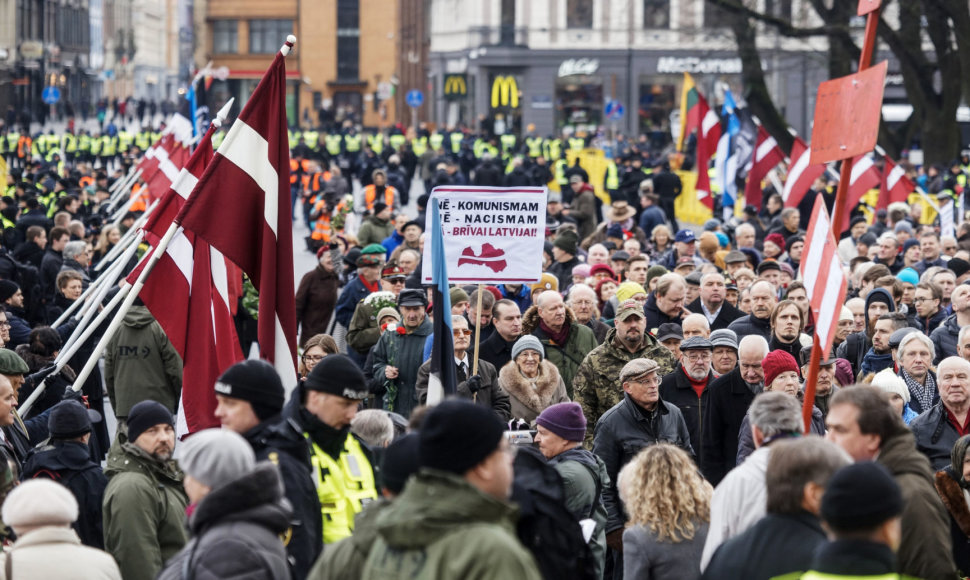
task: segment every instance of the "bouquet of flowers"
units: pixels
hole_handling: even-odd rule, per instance
[[[404,327],[393,322],[390,322],[382,326],[382,330],[393,335],[388,340],[388,366],[395,366],[397,350],[397,337],[406,335],[407,331]],[[396,379],[385,378],[384,383],[385,393],[383,397],[383,403],[382,408],[387,411],[394,411],[394,407],[398,390],[396,383]]]

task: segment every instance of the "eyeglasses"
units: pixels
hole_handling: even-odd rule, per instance
[[[924,302],[932,300],[936,300],[936,298],[934,298],[917,297],[913,300],[914,304],[920,304]]]
[[[684,358],[691,362],[695,362],[711,360],[712,358],[712,353],[708,352],[704,352],[700,353],[695,353],[685,354]]]
[[[10,323],[6,321],[2,321],[1,323],[0,321],[0,328],[10,328],[11,326],[11,324]]]
[[[471,335],[472,331],[469,329],[454,329],[453,332],[453,336],[457,337],[462,336],[466,337]]]
[[[311,363],[315,364],[320,362],[326,355],[303,355],[302,359],[306,363]]]
[[[532,359],[533,358],[537,359],[541,359],[541,355],[540,354],[533,351],[525,351],[521,353],[520,352],[519,357],[520,357],[528,359]]]
[[[574,300],[571,304],[582,306],[591,306],[595,303],[591,300]]]

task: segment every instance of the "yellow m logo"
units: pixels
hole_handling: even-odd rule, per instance
[[[464,75],[447,75],[444,80],[444,95],[447,97],[462,97],[467,95],[467,84]]]
[[[495,78],[492,86],[491,95],[491,104],[492,108],[503,107],[518,108],[519,104],[517,83],[514,77],[510,75],[500,75]]]

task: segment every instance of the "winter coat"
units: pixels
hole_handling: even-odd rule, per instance
[[[556,277],[558,281],[558,287],[561,291],[565,292],[568,288],[572,286],[572,271],[575,267],[584,264],[578,257],[574,256],[572,258],[564,262],[555,261],[548,267],[546,271]]]
[[[611,483],[603,492],[604,501],[608,513],[607,534],[623,527],[626,520],[619,497],[616,484],[619,471],[645,447],[660,442],[671,443],[693,455],[685,422],[679,408],[660,399],[653,413],[645,411],[626,394],[622,401],[605,413],[596,424],[592,451],[602,459],[606,466]]]
[[[589,544],[597,566],[598,578],[603,576],[606,553],[605,528],[607,521],[607,511],[602,499],[602,491],[611,483],[605,465],[601,459],[589,451],[581,448],[573,448],[549,459],[549,463],[553,465],[562,478],[563,482],[567,509],[573,514],[577,521],[592,519],[597,523]]]
[[[102,507],[107,480],[99,464],[94,463],[90,457],[90,449],[87,444],[74,441],[56,440],[45,446],[36,448],[28,456],[23,469],[23,479],[48,478],[64,485],[71,491],[79,505],[78,519],[72,524],[83,544],[93,548],[104,549],[104,537],[102,521]]]
[[[52,408],[39,415],[25,421],[20,416],[16,409],[13,409],[14,421],[11,425],[2,428],[6,441],[14,452],[19,462],[22,466],[32,448],[49,438],[48,420]]]
[[[644,311],[646,319],[646,329],[655,334],[660,325],[667,323],[672,323],[681,326],[682,316],[671,316],[660,310],[657,304],[657,297],[655,293],[651,293],[648,298],[644,306]]]
[[[729,324],[727,328],[735,332],[739,341],[746,336],[751,335],[759,335],[763,337],[767,340],[771,337],[771,325],[770,318],[760,319],[750,314],[738,318]]]
[[[709,523],[694,520],[694,537],[674,543],[667,539],[661,539],[647,527],[638,524],[623,531],[623,578],[631,580],[676,578],[680,580],[696,580],[700,578],[699,562],[708,530]]]
[[[682,413],[690,436],[691,445],[699,466],[703,459],[702,439],[703,431],[703,418],[706,408],[709,404],[710,386],[714,379],[713,373],[709,371],[705,386],[699,398],[682,366],[679,363],[673,372],[663,377],[660,387],[660,395],[663,400],[677,406]]]
[[[749,423],[750,417],[746,415],[743,420],[739,432],[738,449],[736,460],[738,465],[744,462],[746,458],[752,454],[755,450],[752,431]],[[817,407],[813,405],[812,416],[810,424],[810,433],[819,436],[824,437],[825,433],[825,425],[823,416],[821,410]],[[799,404],[801,407],[801,400]]]
[[[60,271],[64,261],[63,256],[61,251],[55,251],[48,246],[41,261],[41,266],[40,270],[41,278],[47,296],[53,296],[56,290],[56,278]]]
[[[28,578],[37,579],[71,578],[81,580],[121,580],[123,576],[114,560],[105,552],[83,545],[73,530],[67,527],[53,526],[44,526],[26,533],[0,555],[0,578],[7,580],[6,570],[8,558],[12,579]]]
[[[501,284],[496,286],[503,297],[513,301],[518,305],[520,312],[524,312],[526,310],[532,305],[531,294],[531,287],[525,284],[520,285],[518,291],[514,293],[512,291],[507,285]]]
[[[10,339],[3,347],[13,349],[22,344],[28,344],[31,328],[26,319],[26,313],[23,308],[6,306],[7,320],[10,327],[9,331]]]
[[[182,384],[182,360],[157,321],[144,306],[133,306],[125,316],[122,324],[107,344],[104,363],[107,389],[116,417],[125,418],[133,405],[145,400],[154,400],[164,405],[174,414],[177,410]]]
[[[377,537],[376,520],[391,504],[386,498],[379,498],[369,504],[355,517],[353,535],[327,547],[317,560],[306,580],[359,580],[371,549]]]
[[[357,304],[349,325],[346,339],[348,345],[361,355],[366,355],[379,339],[382,334],[377,320],[377,314],[381,309],[380,304],[396,303],[396,298],[392,292],[380,291],[368,295]]]
[[[375,216],[370,216],[363,221],[358,231],[357,237],[359,246],[362,248],[372,244],[381,244],[384,240],[392,235],[395,230],[394,223],[387,220],[380,219]],[[389,252],[393,250],[393,248],[389,248]]]
[[[913,434],[901,424],[895,433],[882,442],[879,453],[875,460],[890,471],[902,491],[903,502],[901,543],[898,552],[899,573],[929,580],[954,578],[956,573],[953,561],[946,511],[934,487],[934,475],[927,458],[917,450]]]
[[[929,335],[934,345],[935,353],[934,366],[938,366],[943,359],[948,357],[957,355],[957,346],[959,333],[961,328],[958,322],[956,314],[952,314],[944,319],[942,323]]]
[[[545,350],[545,359],[556,366],[562,379],[566,386],[568,396],[573,397],[573,380],[581,364],[590,351],[594,350],[597,346],[595,335],[589,328],[575,321],[575,317],[570,309],[566,308],[566,316],[564,324],[571,326],[566,345],[557,345],[552,340],[540,327],[538,310],[534,305],[524,313],[522,324],[522,335],[531,334],[537,337],[543,345]]]
[[[415,387],[418,369],[423,362],[422,354],[425,341],[432,331],[432,322],[426,316],[422,323],[408,334],[402,335],[388,332],[381,336],[374,348],[373,377],[385,377],[385,367],[393,366],[399,369],[399,374],[395,381],[398,390],[393,410],[405,417],[409,417],[412,411],[419,403]]]
[[[288,527],[292,509],[284,499],[282,482],[278,467],[269,462],[262,462],[252,471],[214,489],[199,502],[188,520],[188,525],[193,537],[185,547],[167,563],[157,580],[212,580],[260,578],[270,580],[289,580],[291,576],[281,535]]]
[[[598,345],[603,343],[609,331],[612,327],[595,318],[591,318],[585,325],[592,330],[596,339]]]
[[[336,273],[325,269],[320,264],[313,270],[304,275],[300,282],[295,298],[295,302],[297,322],[301,325],[300,343],[301,347],[312,336],[326,332],[327,326],[334,311],[339,290],[339,279]]]
[[[480,343],[479,350],[479,361],[483,360],[492,364],[496,369],[500,369],[511,360],[512,347],[516,341],[507,341],[497,332],[493,332],[492,335]]]
[[[941,400],[910,422],[909,427],[915,438],[917,449],[929,459],[934,472],[941,470],[950,464],[951,451],[960,435],[948,418],[948,413]]]
[[[105,474],[108,478],[103,507],[105,550],[115,558],[125,580],[153,580],[163,568],[164,563],[181,550],[188,540],[185,524],[185,512],[188,502],[182,483],[183,475],[174,460],[161,463],[126,439],[124,433],[119,433],[117,440],[109,452]]]
[[[540,366],[540,371],[534,388],[529,380],[519,372],[516,362],[512,360],[499,371],[498,387],[508,393],[510,406],[510,414],[512,418],[524,420],[531,425],[544,409],[554,404],[570,401],[563,381],[559,374],[558,370],[549,360],[543,360]]]
[[[725,300],[722,305],[713,323],[710,323],[710,331],[722,329],[727,329],[732,322],[747,315],[744,312],[733,306]],[[701,298],[697,297],[694,301],[687,305],[687,309],[694,313],[705,314],[702,303]]]
[[[494,366],[486,361],[479,359],[478,373],[482,380],[480,389],[475,398],[468,388],[467,381],[460,381],[457,386],[457,397],[462,399],[473,400],[479,405],[492,410],[504,424],[510,420],[510,408],[509,395],[499,386],[498,373]],[[423,405],[427,404],[427,395],[431,361],[426,361],[419,367],[416,384],[419,403]],[[472,361],[468,356],[468,366]],[[469,367],[468,372],[470,377],[471,370]]]
[[[336,322],[344,326],[349,328],[352,317],[359,302],[372,293],[361,280],[359,273],[355,276],[345,285],[338,298],[336,310]]]
[[[289,413],[298,408],[299,390],[295,389],[290,401],[295,401],[292,406],[288,406],[282,417],[268,419],[242,435],[253,447],[257,460],[267,460],[278,465],[284,488],[284,494],[294,511],[290,522],[291,534],[286,548],[294,578],[304,578],[320,553],[322,546],[322,516],[311,459],[310,446],[298,423]]]
[[[402,493],[377,519],[377,536],[361,576],[361,580],[384,580],[390,578],[408,578],[414,580],[514,579],[519,580],[537,580],[541,578],[533,557],[518,541],[514,527],[515,507],[483,493],[456,475],[439,471],[424,469],[408,482]]]
[[[705,478],[716,486],[736,464],[740,430],[750,405],[755,395],[742,378],[739,367],[709,383],[706,390],[708,397],[703,418],[702,448],[700,465]]]
[[[59,373],[49,375],[45,380],[45,388],[43,392],[29,411],[28,417],[34,417],[42,413],[46,410],[61,402],[66,389],[74,384],[76,375],[70,366],[64,366]],[[54,356],[46,357],[30,352],[28,344],[21,344],[14,350],[28,365],[30,375],[37,372],[54,362]],[[37,385],[28,386],[26,382],[18,392],[18,400],[21,405],[29,398]]]
[[[900,570],[897,556],[888,545],[867,540],[855,539],[842,539],[824,543],[817,548],[810,570],[802,577],[829,580],[836,580],[842,578],[849,580],[863,579],[876,580],[892,579],[905,580],[912,580],[911,576]],[[949,574],[938,578],[952,578],[954,575]],[[931,577],[921,577],[927,579]]]
[[[582,406],[587,422],[586,446],[591,448],[594,428],[601,416],[623,400],[624,392],[619,381],[619,373],[628,362],[640,358],[650,358],[660,365],[658,376],[663,376],[672,372],[678,363],[671,352],[656,340],[651,334],[645,333],[639,349],[633,353],[619,345],[616,337],[617,329],[610,329],[603,343],[592,350],[580,366],[573,381],[574,393],[574,400]]]
[[[796,514],[768,514],[744,532],[722,544],[704,571],[703,580],[767,580],[790,573],[806,571],[810,568],[815,549],[826,542],[826,535],[817,517],[807,512]]]
[[[944,469],[935,473],[935,487],[949,516],[954,561],[962,578],[970,575],[970,508],[968,504],[967,494],[960,484],[961,474],[955,473],[952,466],[949,465]]]
[[[917,316],[917,319],[922,326],[924,334],[929,335],[939,327],[950,314],[946,309],[941,308],[932,316],[926,318]]]
[[[596,226],[597,218],[599,214],[597,207],[596,198],[593,192],[592,188],[583,188],[574,198],[570,208],[569,215],[577,221],[578,227],[579,240],[584,240],[593,233]]]

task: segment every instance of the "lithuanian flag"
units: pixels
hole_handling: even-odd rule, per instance
[[[698,113],[699,93],[691,75],[684,71],[684,80],[681,94],[680,109],[680,131],[677,143],[677,151],[683,151],[683,145],[686,138],[693,130],[699,127],[700,120]]]

